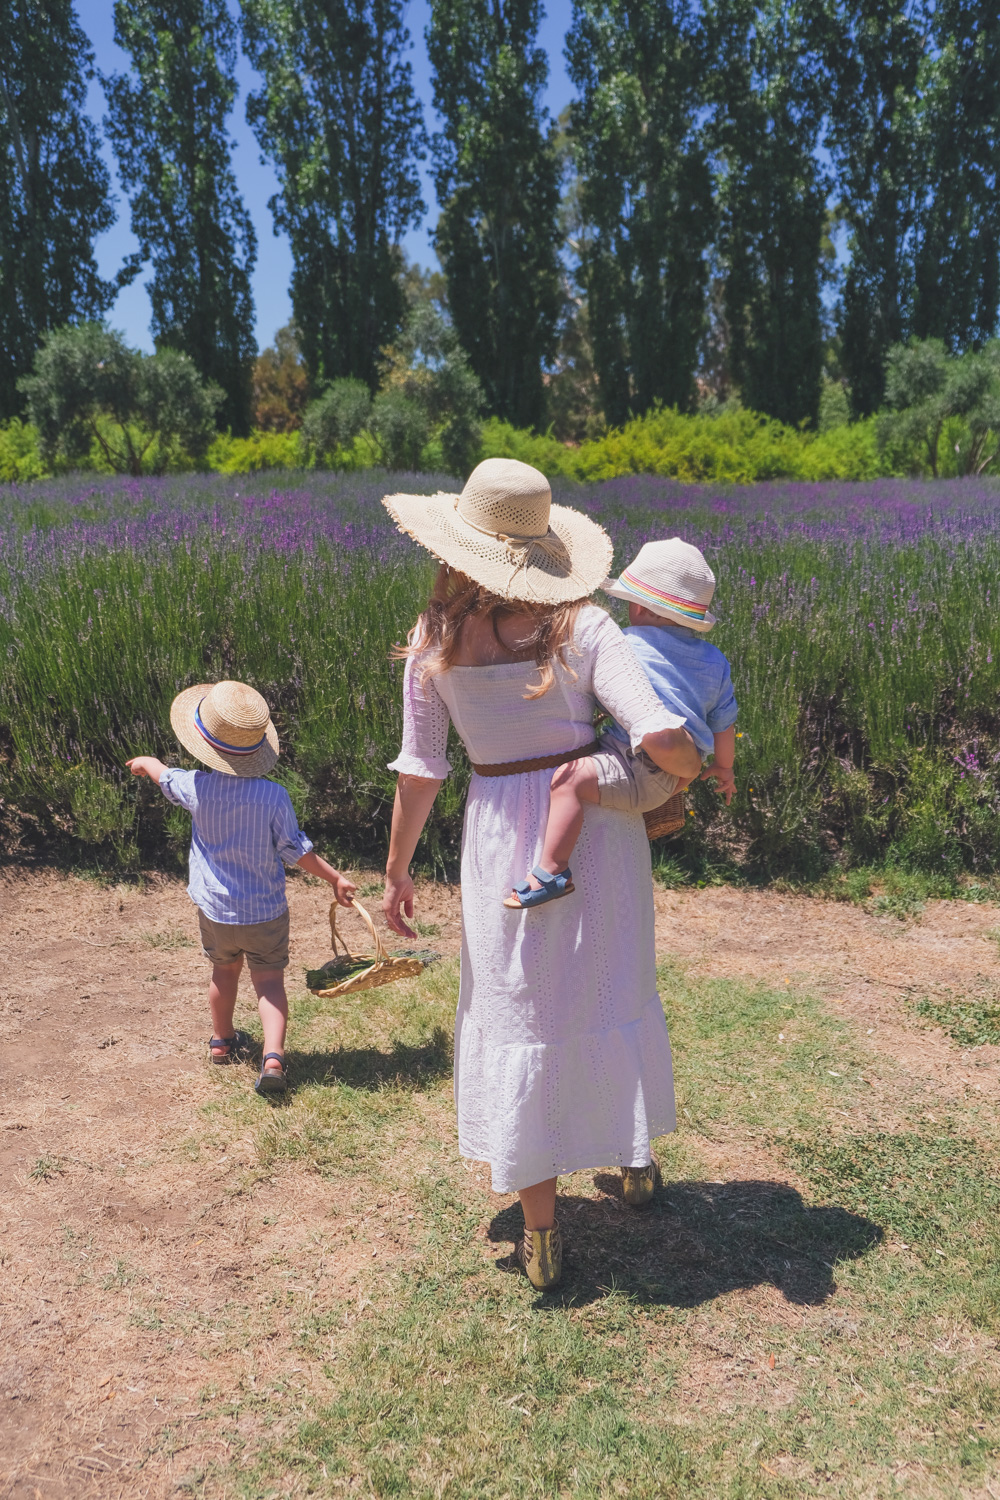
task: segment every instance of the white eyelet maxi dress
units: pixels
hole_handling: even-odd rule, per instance
[[[650,1161],[650,1140],[675,1128],[671,1049],[655,979],[653,890],[648,842],[642,815],[588,806],[571,865],[576,892],[538,909],[516,912],[501,903],[541,855],[552,769],[496,778],[472,776],[465,814],[461,869],[463,941],[455,1046],[455,1094],[461,1154],[491,1165],[494,1191],[510,1193],[561,1174],[610,1165],[642,1165]],[[556,665],[556,682],[542,697],[526,700],[523,695],[539,679],[532,663],[453,668],[419,682],[420,655],[408,659],[404,680],[403,751],[389,769],[422,777],[446,778],[449,718],[475,764],[493,764],[550,755],[584,746],[594,740],[593,717],[598,702],[616,718],[637,748],[645,734],[685,723],[662,706],[619,627],[596,605],[583,606],[566,660],[576,676]]]

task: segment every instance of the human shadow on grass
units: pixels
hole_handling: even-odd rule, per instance
[[[271,1096],[272,1100],[290,1100],[298,1090],[317,1085],[342,1084],[354,1089],[376,1091],[389,1087],[420,1091],[452,1071],[452,1039],[443,1027],[436,1027],[425,1041],[414,1046],[397,1040],[387,1052],[374,1048],[338,1048],[330,1052],[289,1049],[286,1053],[288,1072],[288,1088],[284,1096]]]
[[[769,1284],[779,1289],[790,1304],[818,1306],[835,1290],[834,1269],[838,1261],[858,1258],[883,1238],[883,1231],[872,1221],[834,1205],[810,1207],[792,1187],[778,1181],[671,1182],[659,1189],[648,1208],[636,1211],[624,1204],[619,1176],[598,1172],[593,1180],[606,1196],[594,1199],[568,1194],[558,1197],[557,1211],[565,1242],[564,1273],[560,1287],[542,1301],[578,1305],[600,1300],[614,1289],[645,1303],[692,1308],[731,1291]],[[495,1216],[487,1234],[494,1242],[515,1241],[523,1231],[522,1212],[517,1204]]]

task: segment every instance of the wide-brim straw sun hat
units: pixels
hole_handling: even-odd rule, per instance
[[[173,701],[170,712],[171,726],[184,748],[212,769],[242,777],[263,776],[273,767],[279,757],[279,744],[266,701],[259,693],[245,684],[232,680],[213,684],[198,684],[183,691]]]
[[[602,586],[604,592],[616,598],[641,604],[653,612],[702,633],[706,633],[716,624],[716,617],[707,609],[714,595],[716,583],[715,576],[699,549],[675,537],[646,543],[618,579],[608,578]]]
[[[613,552],[612,542],[601,526],[574,509],[552,503],[550,485],[542,473],[526,463],[506,458],[490,458],[476,466],[459,495],[441,492],[428,496],[397,494],[386,496],[382,501],[399,528],[448,566],[464,574],[501,599],[559,605],[588,597],[606,576]]]

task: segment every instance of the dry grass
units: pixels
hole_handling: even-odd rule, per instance
[[[0,1003],[8,1025],[10,1086],[0,1101],[0,1159],[9,1185],[0,1258],[5,1339],[0,1357],[0,1498],[12,1500],[197,1496],[630,1494],[724,1498],[899,1494],[983,1500],[996,1491],[1000,1387],[994,1283],[996,1047],[960,1051],[939,1028],[922,1028],[903,992],[920,977],[965,996],[995,958],[996,909],[933,904],[910,925],[841,905],[724,890],[658,896],[661,946],[685,956],[665,973],[663,991],[676,1044],[682,1127],[663,1147],[668,1187],[647,1216],[629,1212],[612,1173],[580,1173],[561,1184],[570,1249],[566,1283],[558,1297],[536,1298],[523,1280],[499,1270],[519,1216],[456,1151],[447,1051],[455,969],[325,1007],[298,993],[291,1036],[296,1092],[276,1111],[253,1096],[251,1070],[208,1068],[203,967],[188,899],[174,883],[112,888],[36,874],[0,886]],[[292,886],[293,977],[326,953],[324,895],[296,879]],[[455,951],[456,893],[432,886],[423,893],[421,920],[441,928],[434,947]],[[983,1192],[963,1164],[977,1151]],[[858,1175],[851,1151],[881,1170]]]

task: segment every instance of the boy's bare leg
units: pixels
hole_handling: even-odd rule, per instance
[[[226,964],[214,963],[209,988],[209,998],[213,1029],[213,1038],[226,1039],[234,1035],[234,1015],[240,974],[243,966],[242,956],[233,962]],[[212,1049],[214,1054],[225,1056],[223,1049]]]
[[[251,979],[258,997],[258,1005],[264,1036],[264,1053],[275,1052],[284,1055],[288,1010],[283,969],[269,970],[251,970]],[[281,1065],[274,1060],[264,1063],[263,1072],[281,1072]]]
[[[551,783],[549,813],[539,866],[552,874],[561,873],[568,865],[583,825],[584,805],[599,803],[599,786],[596,765],[590,756],[556,767]],[[532,874],[527,878],[532,889],[541,885]]]

